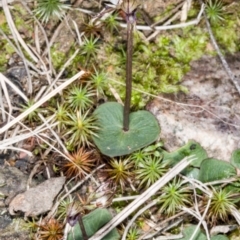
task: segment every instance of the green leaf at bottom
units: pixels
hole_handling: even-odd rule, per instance
[[[87,215],[83,217],[83,222],[86,232],[88,236],[89,237],[93,236],[97,231],[112,219],[112,215],[110,213],[107,209],[96,209]],[[73,229],[74,230],[69,232],[67,240],[83,240],[82,233],[79,224],[76,224]],[[106,235],[102,240],[118,240],[120,237],[116,229],[114,229]]]

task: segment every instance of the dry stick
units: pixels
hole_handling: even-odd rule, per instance
[[[239,226],[240,224],[240,215],[239,210],[234,207],[235,206],[231,206],[230,209],[231,213],[234,217],[238,224]]]
[[[117,91],[113,88],[111,84],[108,84],[109,89],[114,97],[117,101],[119,103],[122,105],[124,105],[122,100]]]
[[[90,240],[100,240],[113,229],[117,226],[123,221],[133,212],[143,204],[160,189],[185,168],[196,158],[192,156],[190,157],[184,158],[183,160],[176,165],[166,174],[162,177],[149,188],[144,192],[136,199],[132,202],[126,207],[117,215],[109,222],[89,239]]]
[[[132,82],[132,61],[133,43],[133,30],[134,24],[129,21],[131,20],[126,20],[128,21],[127,24],[127,54],[126,73],[126,94],[124,106],[123,125],[123,129],[124,131],[128,131],[129,129],[129,119],[131,100]]]
[[[63,150],[64,154],[68,154],[68,150],[67,149],[63,143],[60,137],[53,129],[48,123],[44,117],[43,118],[42,114],[39,113],[38,115],[41,119],[46,125],[49,129],[49,130],[53,135],[55,138],[57,142],[61,147]]]
[[[47,141],[42,138],[37,134],[41,134],[39,133],[44,132],[49,129],[43,125],[42,125],[39,127],[38,127],[32,131],[32,130],[20,122],[19,124],[25,128],[29,131],[29,133],[25,133],[17,136],[11,137],[7,139],[5,139],[1,141],[0,142],[1,147],[12,145],[15,143],[19,143],[17,142],[22,141],[29,138],[33,136],[35,136],[39,138],[44,142],[47,143]],[[58,153],[63,155],[59,150]],[[52,120],[51,117],[50,120]],[[56,151],[58,150],[56,149],[55,149]]]
[[[12,139],[7,139],[8,141],[2,141],[0,143],[1,147],[0,148],[5,149],[12,149],[19,150],[16,148],[11,147],[7,147],[5,146],[11,145],[15,143],[23,140],[33,136],[33,135],[35,136],[48,145],[57,152],[58,152],[58,154],[66,158],[68,157],[64,154],[52,145],[48,143],[50,142],[45,140],[46,136],[43,138],[39,135],[40,131],[45,132],[50,128],[48,126],[47,129],[41,128],[43,126],[41,126],[37,128],[33,131],[29,128],[20,122],[20,126],[21,125],[26,128],[26,129],[30,131],[30,133],[21,135],[22,136],[17,136],[13,138],[15,140],[13,141],[9,141],[10,140]],[[32,175],[37,167],[39,166],[37,165],[36,164],[33,170],[33,172],[32,170],[28,179],[27,186],[28,189],[31,181]],[[51,118],[46,121],[46,122],[51,120]],[[25,150],[20,150],[23,151]]]
[[[8,84],[11,88],[15,92],[22,98],[26,101],[28,101],[28,99],[26,95],[11,81],[5,76],[1,73],[0,74],[0,81],[2,85],[4,82]]]
[[[42,134],[43,137],[40,136],[41,132],[47,132],[45,131],[49,130],[49,126],[43,129],[44,125],[38,127],[33,131],[29,128],[20,122],[19,124],[27,129],[31,133],[22,134],[18,136],[13,137],[0,141],[0,149],[11,148],[7,146],[11,146],[15,143],[19,143],[17,142],[22,141],[25,139],[27,139],[33,136],[35,136],[50,147],[55,150],[58,154],[67,159],[69,157],[56,148],[46,140],[46,138],[52,140],[51,138],[47,136]],[[52,120],[52,117],[46,121],[47,124],[47,122]],[[56,123],[54,123],[51,127],[53,127],[58,124]]]
[[[188,14],[189,9],[190,11],[191,5],[191,1],[193,0],[188,0],[184,1],[181,11],[181,15],[180,20],[181,22],[185,22],[187,20]]]
[[[3,148],[9,146],[9,145],[12,146],[13,144],[28,138],[35,136],[43,142],[45,143],[53,149],[61,156],[69,160],[68,156],[62,153],[63,152],[59,150],[49,143],[50,142],[44,139],[48,138],[48,139],[50,138],[45,135],[44,138],[40,136],[41,132],[45,132],[49,129],[49,125],[45,128],[44,129],[44,125],[53,119],[54,116],[53,116],[46,120],[46,121],[44,124],[38,127],[33,131],[28,127],[23,124],[24,123],[19,122],[20,125],[30,132],[31,133],[22,134],[22,135],[9,138],[2,141],[0,141],[1,148]],[[54,123],[55,126],[58,123]],[[6,111],[5,113],[7,113]],[[11,115],[10,117],[12,117]]]
[[[205,12],[203,13],[205,20],[206,24],[211,40],[216,51],[219,57],[226,72],[229,77],[234,85],[239,94],[240,94],[240,87],[238,83],[238,80],[240,80],[236,78],[232,72],[228,64],[220,50],[218,45],[213,34],[210,24],[208,20]],[[198,1],[202,2],[201,0]]]
[[[170,24],[181,16],[181,12],[179,10],[178,12],[164,23],[162,27],[166,26],[170,27],[173,25],[167,26]],[[156,31],[154,31],[151,35],[147,37],[147,41],[149,41],[156,37],[160,32],[160,30]]]
[[[16,147],[11,147],[13,146],[9,147],[4,147],[0,146],[0,150],[6,150],[7,149],[15,151],[23,152],[27,154],[27,155],[32,157],[33,156],[32,152],[29,151],[25,149]]]
[[[201,224],[205,230],[207,237],[208,240],[210,240],[209,233],[205,219],[207,213],[210,206],[210,204],[212,200],[213,193],[205,184],[200,181],[195,179],[182,176],[182,177],[190,183],[193,187],[195,204],[195,211],[191,209],[185,207],[181,207],[184,211],[189,213],[199,220],[199,222],[192,235],[190,240],[193,240]],[[209,199],[204,211],[204,212],[201,216],[198,205],[197,198],[196,188],[198,189],[207,195]]]
[[[172,29],[181,28],[193,25],[197,25],[201,19],[204,9],[204,4],[202,4],[201,7],[200,11],[196,19],[192,20],[188,22],[165,26],[155,26],[155,24],[151,25],[153,26],[135,25],[135,29],[140,30],[159,31]],[[91,15],[98,14],[91,11],[86,10],[82,9],[75,9],[85,13]],[[119,23],[119,26],[123,28],[127,28],[127,24],[125,23]],[[98,15],[92,19],[93,23],[96,19],[99,19],[99,15]],[[147,40],[149,40],[155,37],[155,35],[150,35]],[[165,23],[166,24],[170,24],[170,20]],[[174,16],[171,20],[173,21],[175,19]],[[153,34],[155,34],[154,32]],[[177,18],[177,15],[176,16]]]

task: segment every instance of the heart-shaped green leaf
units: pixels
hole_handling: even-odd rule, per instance
[[[201,163],[199,175],[199,180],[203,182],[203,183],[208,182],[219,180],[232,177],[232,176],[236,176],[237,173],[235,167],[231,164],[222,160],[220,160],[212,158],[207,158]]]
[[[121,104],[114,102],[109,102],[99,106],[95,111],[94,114],[98,121],[100,129],[98,133],[98,137],[93,138],[94,142],[101,152],[106,155],[111,157],[124,155],[129,154],[137,150],[150,144],[155,141],[158,137],[160,133],[160,128],[157,119],[149,112],[143,110],[131,113],[130,116],[129,130],[124,132],[123,127],[123,107]]]

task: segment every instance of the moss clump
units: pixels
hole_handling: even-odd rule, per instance
[[[52,60],[53,65],[56,70],[59,70],[64,64],[67,60],[66,55],[67,54],[63,52],[58,50],[58,44],[55,44],[50,50],[50,52]]]
[[[13,48],[6,40],[2,40],[0,44],[0,72],[5,72],[6,70],[8,61],[12,53],[14,53],[14,49]]]
[[[142,97],[142,92],[144,92],[156,95],[161,92],[166,93],[170,93],[180,91],[188,91],[184,87],[179,84],[181,82],[182,78],[190,69],[190,62],[201,57],[205,50],[208,39],[207,35],[202,30],[188,27],[190,28],[180,31],[180,35],[164,36],[160,36],[156,41],[156,43],[146,43],[136,37],[135,38],[133,60],[133,87],[138,90],[133,90],[131,100],[134,107],[138,108],[142,108],[150,98],[147,96]],[[119,85],[114,84],[114,87],[122,99],[124,99],[125,93],[124,89],[125,77],[125,66],[126,62],[125,47],[125,43],[118,43],[116,42],[114,47],[110,47],[105,44],[105,49],[101,52],[106,55],[101,57],[99,60],[101,68],[110,70],[109,73],[109,77],[123,84]]]
[[[240,34],[238,29],[239,25],[235,22],[237,21],[229,20],[222,25],[217,26],[213,28],[213,32],[216,39],[221,48],[227,52],[233,53],[239,51],[240,49],[239,42],[240,38]]]

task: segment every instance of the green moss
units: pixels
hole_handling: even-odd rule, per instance
[[[10,34],[10,30],[6,21],[5,15],[3,11],[4,10],[0,10],[0,27],[1,31],[2,31],[6,34]]]
[[[142,40],[136,32],[134,38],[133,71],[133,81],[132,104],[134,108],[142,108],[150,98],[148,94],[158,95],[160,93],[171,93],[179,91],[188,91],[180,84],[183,77],[190,69],[190,62],[198,59],[204,54],[209,54],[206,47],[210,40],[207,31],[201,25],[197,26],[191,26],[181,29],[168,31],[168,35],[158,37],[154,43],[147,43]],[[115,89],[122,99],[125,99],[125,84],[126,46],[125,42],[119,42],[118,38],[112,36],[110,43],[101,43],[101,47],[96,56],[91,57],[86,65],[86,59],[81,52],[77,55],[70,67],[68,68],[68,72],[72,74],[76,73],[81,66],[91,70],[94,65],[97,70],[107,72],[109,78],[121,83],[120,84],[112,83]],[[224,22],[214,26],[213,30],[217,40],[224,49],[229,52],[235,52],[238,48],[239,33],[236,29],[237,25],[236,20],[228,19]],[[58,52],[56,47],[51,51],[53,56],[54,64],[55,68],[60,68],[62,65],[75,50],[75,45],[70,50],[68,54]],[[106,89],[106,93],[110,99],[113,98],[110,91]]]
[[[5,45],[5,49],[7,54],[13,54],[15,51],[12,45],[6,41]]]
[[[189,28],[184,30],[180,30],[180,35],[172,34],[172,36],[160,36],[155,43],[151,43],[149,44],[140,40],[140,38],[135,38],[133,60],[133,87],[138,90],[133,90],[131,102],[134,108],[142,108],[150,98],[147,94],[143,96],[143,92],[157,95],[160,93],[171,93],[179,91],[187,91],[187,89],[180,85],[180,83],[183,77],[190,69],[190,62],[199,58],[202,56],[205,50],[208,39],[207,35],[201,29]],[[105,69],[111,65],[113,70],[110,74],[113,79],[122,83],[123,85],[114,85],[114,87],[123,100],[125,96],[125,66],[126,62],[125,43],[121,44],[118,43],[117,48],[110,48],[106,46],[104,61],[101,62],[100,67]]]
[[[223,25],[219,25],[213,28],[213,32],[216,39],[221,48],[227,52],[233,53],[239,50],[239,44],[240,36],[236,20],[227,20]]]
[[[52,60],[53,65],[56,70],[59,70],[63,65],[66,62],[67,58],[66,60],[66,55],[65,53],[58,50],[58,44],[55,44],[50,50],[50,52]]]
[[[18,15],[23,16],[28,16],[29,14],[26,9],[21,5],[23,4],[18,3],[14,4],[14,9],[16,13],[17,11]]]
[[[85,56],[82,55],[80,51],[75,58],[73,60],[70,67],[68,67],[68,72],[72,74],[72,75],[77,73],[79,70],[79,68],[83,68],[84,65],[85,67]],[[69,51],[68,55],[71,56],[75,51],[75,46],[72,46]],[[90,59],[90,63],[91,61],[93,59]]]

